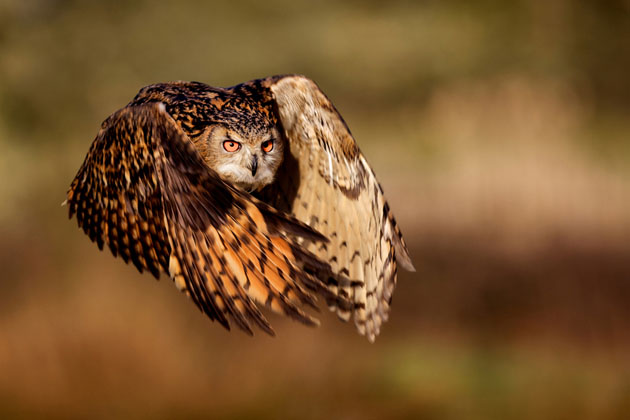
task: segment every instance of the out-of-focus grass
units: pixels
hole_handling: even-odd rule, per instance
[[[630,315],[627,303],[630,298],[630,124],[627,119],[630,57],[623,53],[629,29],[627,7],[612,1],[598,7],[571,0],[544,5],[531,1],[497,5],[492,2],[264,2],[101,2],[9,0],[0,3],[0,289],[0,417],[14,417],[435,418],[625,418],[630,408]],[[379,177],[409,244],[418,273],[401,273],[390,320],[373,346],[323,310],[321,329],[309,329],[270,315],[279,336],[273,339],[258,334],[254,340],[211,324],[164,279],[159,285],[92,246],[59,205],[101,121],[148,83],[182,78],[226,86],[272,73],[301,72],[315,79],[339,108]]]

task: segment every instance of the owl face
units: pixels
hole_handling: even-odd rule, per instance
[[[278,130],[274,126],[260,127],[253,129],[244,129],[223,124],[209,126],[201,140],[202,155],[209,167],[215,170],[221,178],[248,192],[258,191],[272,182],[283,158],[284,142]]]

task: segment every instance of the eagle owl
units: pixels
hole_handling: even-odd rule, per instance
[[[207,316],[229,329],[232,322],[251,335],[253,323],[271,335],[275,334],[259,308],[259,304],[313,326],[319,322],[303,310],[305,304],[316,308],[316,295],[324,297],[330,309],[347,322],[352,316],[359,332],[373,342],[387,317],[397,277],[397,264],[414,271],[406,245],[374,173],[360,151],[341,115],[314,82],[302,76],[272,76],[226,88],[217,88],[196,82],[161,83],[144,87],[129,104],[105,120],[66,196],[70,215],[101,250],[106,243],[113,254],[158,277],[162,271],[169,274],[178,289],[185,293]]]

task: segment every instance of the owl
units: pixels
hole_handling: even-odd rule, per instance
[[[359,332],[373,342],[387,318],[397,277],[397,266],[414,271],[403,237],[376,178],[340,114],[314,82],[300,75],[284,75],[255,80],[227,88],[215,88],[199,82],[178,82],[155,84],[142,88],[129,104],[111,115],[103,123],[67,194],[68,214],[101,250],[106,243],[113,254],[158,278],[162,272],[169,274],[178,289],[187,295],[202,312],[228,329],[234,324],[251,335],[254,325],[273,336],[274,331],[259,308],[264,307],[313,326],[319,322],[305,311],[306,305],[316,309],[316,296],[321,296],[342,321],[353,318]]]

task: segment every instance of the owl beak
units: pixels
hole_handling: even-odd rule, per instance
[[[258,158],[257,155],[254,155],[252,161],[251,169],[252,175],[254,177],[257,171],[258,162]]]

